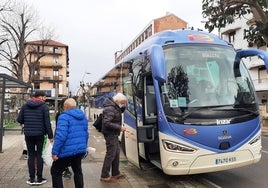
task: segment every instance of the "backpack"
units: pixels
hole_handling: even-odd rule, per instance
[[[101,112],[93,124],[94,127],[100,132],[101,132],[102,126],[103,115]]]

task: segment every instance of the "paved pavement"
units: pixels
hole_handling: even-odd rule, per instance
[[[27,160],[24,160],[22,155],[23,135],[21,135],[19,131],[6,131],[3,140],[3,151],[0,155],[0,188],[22,188],[31,187],[25,182],[29,179],[28,175]],[[114,183],[108,183],[100,182],[100,176],[102,165],[103,160],[105,153],[105,144],[104,139],[101,134],[96,131],[92,126],[89,126],[91,134],[89,141],[89,146],[96,148],[96,153],[91,156],[89,156],[82,162],[82,166],[84,175],[85,188],[107,188],[111,187],[116,188],[147,187],[147,185],[143,185],[144,182],[139,182],[135,176],[135,174],[130,175],[126,174],[128,177],[125,179],[119,180]],[[49,182],[37,187],[52,187],[50,171],[50,167],[44,165],[43,175]],[[135,168],[128,163],[122,154],[121,159],[122,172],[125,173],[127,168]],[[74,188],[73,178],[69,179],[64,179],[63,177],[64,181],[64,188]]]
[[[130,164],[126,159],[122,152],[120,158],[120,171],[126,175],[126,179],[122,179],[118,180],[114,183],[109,183],[101,182],[100,179],[101,170],[105,153],[105,142],[103,136],[95,128],[90,125],[89,127],[90,133],[89,146],[96,148],[96,152],[92,156],[88,156],[82,163],[85,188],[169,188],[171,187],[163,182],[163,176],[167,176],[160,171],[157,174],[151,166],[149,170],[141,170]],[[21,135],[19,131],[6,131],[3,140],[3,151],[0,155],[0,188],[19,188],[36,187],[38,186],[30,186],[25,182],[29,179],[28,175],[27,160],[24,160],[22,155],[23,135]],[[50,167],[44,165],[43,175],[48,181],[48,182],[38,187],[48,188],[52,187],[50,171]],[[183,176],[180,180],[175,180],[171,183],[176,184],[176,187],[185,187],[184,185],[190,180],[184,178]],[[63,179],[65,188],[74,188],[73,179]],[[196,183],[194,179],[192,185]],[[154,171],[154,173],[150,172]]]
[[[115,183],[106,183],[99,181],[103,160],[105,153],[105,142],[102,134],[89,124],[90,135],[89,146],[96,148],[96,153],[91,156],[89,156],[82,162],[82,166],[84,175],[85,188],[157,188],[182,187],[184,188],[189,187],[197,187],[201,188],[210,186],[205,185],[194,178],[194,176],[189,177],[181,176],[174,178],[170,176],[170,183],[163,182],[163,176],[167,176],[161,172],[154,169],[153,173],[149,170],[141,170],[133,166],[129,163],[121,151],[120,162],[120,169],[122,173],[126,174],[126,179],[117,180]],[[0,188],[26,188],[31,186],[26,184],[26,180],[28,180],[27,160],[24,160],[22,155],[23,135],[21,135],[19,131],[6,131],[3,137],[3,151],[0,155]],[[47,178],[48,182],[38,187],[48,188],[52,187],[50,171],[50,166],[44,166],[43,174],[45,178]],[[64,179],[64,188],[74,188],[73,178],[70,179]],[[268,128],[263,128],[263,135],[268,136]],[[169,177],[164,177],[168,179]]]

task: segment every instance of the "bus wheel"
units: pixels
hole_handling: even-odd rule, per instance
[[[125,143],[125,134],[123,131],[121,139],[121,148],[125,156],[126,156],[126,152]]]

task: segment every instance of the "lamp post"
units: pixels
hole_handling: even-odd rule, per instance
[[[81,81],[84,82],[84,78],[86,74],[92,74],[89,72],[84,72],[83,76]]]

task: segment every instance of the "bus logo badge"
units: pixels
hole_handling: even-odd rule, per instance
[[[229,136],[227,130],[223,130],[222,133],[223,135],[222,136],[218,136],[218,140],[225,140],[232,139],[232,137],[230,134]]]
[[[197,130],[193,128],[189,128],[191,129],[184,129],[184,132],[183,130],[184,135],[190,135],[197,134]]]
[[[223,125],[230,124],[231,120],[232,119],[220,119],[222,120],[216,119],[217,126],[218,125]]]

